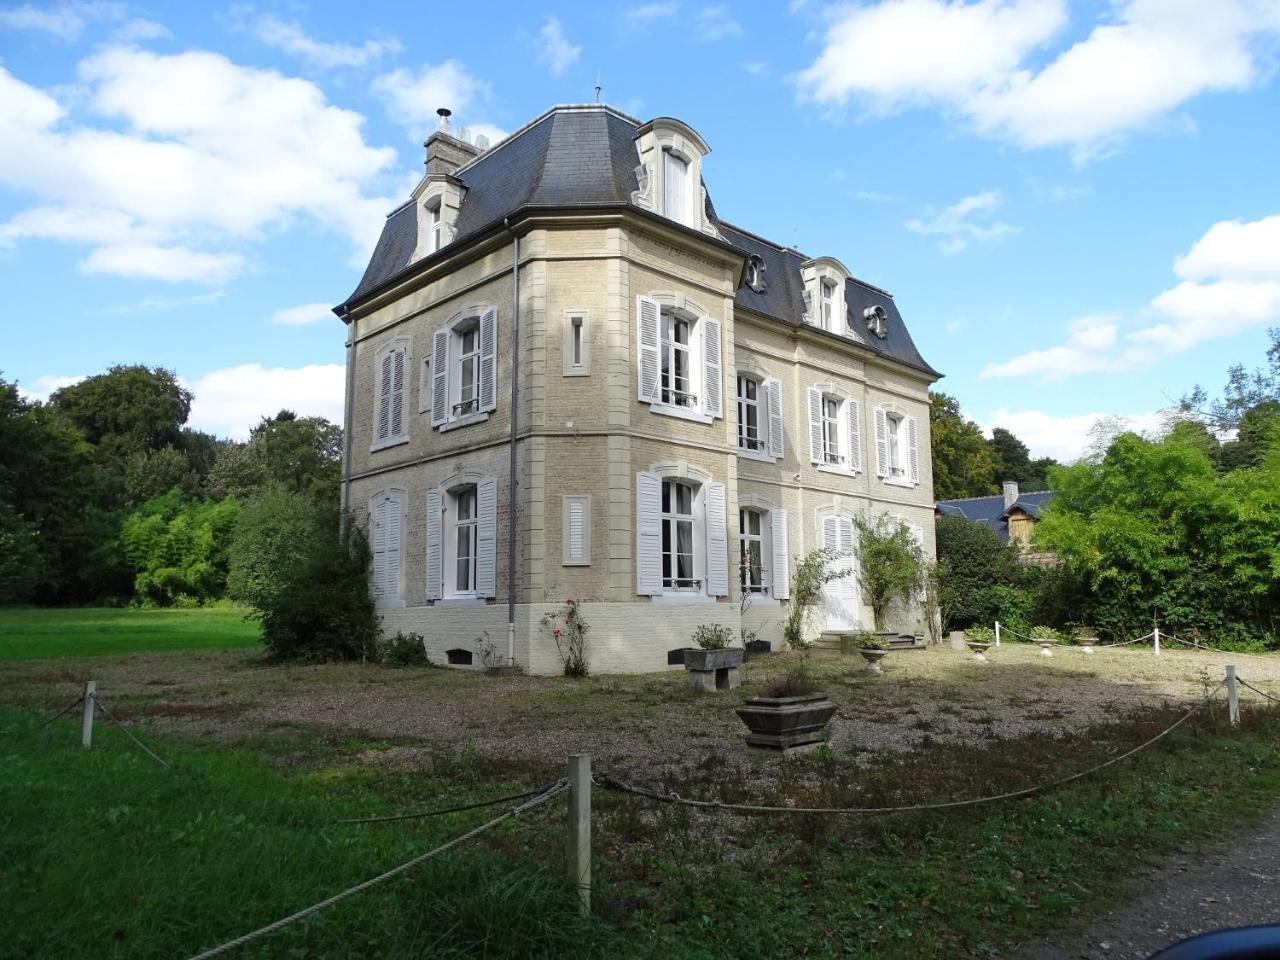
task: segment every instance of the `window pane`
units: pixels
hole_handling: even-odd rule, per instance
[[[582,318],[576,317],[572,319],[572,365],[577,366],[582,366],[582,345],[583,323]]]

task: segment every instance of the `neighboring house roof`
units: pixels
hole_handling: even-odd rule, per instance
[[[1003,494],[982,497],[940,501],[935,504],[936,511],[943,516],[958,517],[987,526],[1006,543],[1011,542],[1007,520],[1013,512],[1020,509],[1033,519],[1037,519],[1040,511],[1056,494],[1052,491],[1021,493],[1011,506],[1006,507]]]
[[[640,122],[604,106],[555,107],[455,172],[466,190],[455,227],[454,244],[478,234],[522,210],[539,207],[633,207],[631,196],[639,187],[635,170],[639,163],[635,142]],[[804,305],[800,265],[811,259],[795,249],[781,247],[718,219],[708,193],[707,211],[727,243],[745,256],[758,255],[765,264],[766,291],[758,293],[744,284],[737,290],[736,301],[742,307],[793,325],[801,323]],[[852,278],[846,282],[847,335],[867,349],[936,377],[941,375],[921,357],[889,293]],[[409,269],[417,241],[417,212],[412,201],[390,212],[365,273],[344,307],[377,290]],[[863,321],[864,309],[878,305],[884,309],[888,322],[884,339],[871,334]]]

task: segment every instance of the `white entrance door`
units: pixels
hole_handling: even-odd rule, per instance
[[[847,571],[844,576],[827,582],[823,589],[823,597],[826,631],[845,632],[859,629],[859,590],[857,580],[852,521],[844,517],[831,516],[823,518],[822,524],[824,549],[838,553],[838,557],[828,562],[828,572]]]

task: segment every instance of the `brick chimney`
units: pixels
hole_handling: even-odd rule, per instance
[[[426,155],[426,175],[441,174],[452,174],[460,167],[480,155],[481,149],[459,135],[448,121],[452,112],[444,107],[436,111],[439,118],[437,130],[425,141]]]
[[[1014,481],[1003,481],[1003,498],[1005,510],[1009,508],[1018,500],[1020,494],[1018,482]]]

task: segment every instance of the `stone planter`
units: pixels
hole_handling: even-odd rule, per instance
[[[985,652],[994,644],[990,643],[966,640],[966,645],[973,654],[973,659],[982,662],[986,662]]]
[[[751,697],[736,712],[750,731],[745,738],[749,747],[780,753],[784,755],[811,750],[819,744],[823,731],[837,708],[823,692],[805,695],[775,698]]]
[[[867,663],[867,668],[869,672],[877,674],[883,674],[883,668],[880,663],[889,652],[888,650],[870,649],[862,648],[858,651]]]
[[[772,649],[770,641],[764,640],[754,640],[746,642],[745,647],[746,659],[765,654],[771,653]]]
[[[1041,656],[1052,657],[1053,655],[1051,648],[1056,645],[1056,641],[1052,639],[1041,639],[1037,638],[1032,641],[1040,648]]]
[[[685,650],[684,662],[690,678],[691,685],[697,690],[704,692],[715,692],[735,689],[741,684],[740,669],[744,653],[743,648],[728,648],[708,650],[693,648]]]
[[[964,631],[957,630],[949,631],[949,641],[951,650],[963,652],[966,648]]]
[[[1075,639],[1075,643],[1085,654],[1093,654],[1093,647],[1098,642],[1095,636],[1080,636]]]

